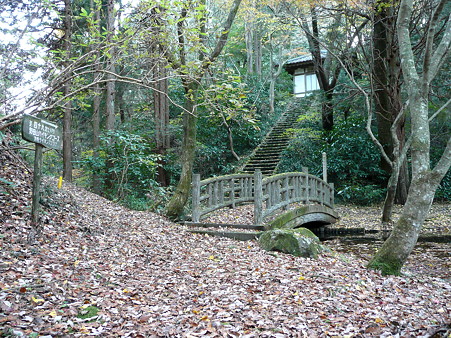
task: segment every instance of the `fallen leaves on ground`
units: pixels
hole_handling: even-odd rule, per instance
[[[266,252],[260,249],[255,241],[243,242],[188,233],[183,227],[154,214],[127,210],[96,195],[66,184],[45,214],[42,235],[33,246],[26,243],[29,227],[26,218],[5,217],[1,225],[0,246],[0,332],[6,336],[30,337],[81,336],[146,337],[414,337],[450,332],[451,288],[449,281],[423,271],[400,277],[386,277],[365,268],[365,259],[355,254],[328,254],[316,260]]]

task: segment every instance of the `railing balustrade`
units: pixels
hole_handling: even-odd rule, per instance
[[[263,178],[261,173],[258,169],[254,174],[241,174],[229,175],[211,178],[201,181],[198,174],[193,174],[192,215],[193,222],[198,222],[207,214],[215,210],[227,207],[234,207],[241,204],[250,202],[254,202],[254,224],[262,224],[265,218],[281,208],[286,208],[291,204],[300,202],[305,204],[316,203],[333,208],[334,202],[334,186],[319,178],[309,174],[307,168],[303,168],[303,172],[295,172],[278,174],[270,177]]]

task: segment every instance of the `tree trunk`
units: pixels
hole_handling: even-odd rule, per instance
[[[63,128],[63,177],[65,181],[71,182],[72,180],[72,130],[71,128],[72,124],[72,103],[69,99],[64,105]],[[66,54],[66,59],[65,66],[70,67],[71,44],[72,28],[72,21],[71,0],[65,0],[64,17],[65,34],[64,39],[64,51]],[[71,82],[68,78],[65,82],[63,91],[65,96],[69,95],[71,91]]]
[[[254,54],[255,72],[258,76],[260,78],[262,74],[262,53],[261,32],[261,27],[258,26],[258,21],[256,26],[260,28],[256,30],[254,30],[253,35],[254,39],[253,44],[254,42]]]
[[[310,30],[306,22],[303,23],[302,28],[306,34],[313,60],[315,72],[320,87],[324,94],[324,99],[322,105],[322,126],[324,130],[332,130],[334,125],[334,109],[332,99],[339,72],[338,69],[332,72],[324,66],[323,59],[321,53],[320,39],[318,21],[317,10],[315,6],[311,6],[311,23],[312,29]],[[333,73],[332,77],[328,76]]]
[[[106,86],[105,104],[106,122],[105,128],[107,131],[111,131],[115,129],[116,120],[115,111],[116,83],[115,85],[115,58],[114,47],[110,47],[110,54],[106,62],[106,68],[107,72],[106,77],[107,81]],[[107,39],[108,43],[112,43],[115,27],[114,25],[115,21],[115,15],[114,10],[115,0],[107,0]],[[114,187],[115,176],[111,169],[113,167],[113,163],[107,158],[106,162],[105,185],[111,191]],[[107,142],[112,143],[111,139]]]
[[[197,119],[195,106],[196,107],[198,91],[201,81],[204,75],[222,51],[227,41],[229,32],[242,0],[234,0],[225,23],[222,31],[211,54],[207,57],[202,53],[198,55],[200,61],[202,61],[202,65],[195,76],[190,80],[186,79],[182,80],[184,85],[185,95],[183,127],[183,131],[184,137],[182,145],[182,170],[178,185],[174,194],[166,207],[165,214],[172,219],[177,219],[182,215],[184,207],[188,199],[190,191],[194,164],[196,145]],[[186,69],[186,47],[183,32],[183,21],[178,22],[178,33],[181,63]],[[182,13],[182,17],[186,16],[186,12]],[[206,22],[201,19],[202,25]]]
[[[413,179],[406,204],[404,206],[402,213],[391,234],[369,263],[370,268],[381,270],[383,274],[397,275],[400,274],[401,269],[416,244],[423,223],[427,216],[434,198],[435,192],[440,182],[432,179],[430,173],[424,172]]]
[[[114,47],[111,47],[110,56],[107,62],[107,72],[106,97],[106,130],[114,130],[115,126],[115,94],[116,89],[114,72],[115,73]],[[114,34],[114,25],[115,19],[114,8],[115,0],[108,0],[107,7],[107,26],[108,36],[107,38],[108,42],[112,42],[112,38]]]
[[[382,216],[381,220],[383,224],[388,224],[391,220],[392,212],[395,200],[396,193],[398,185],[397,184],[400,172],[398,164],[394,160],[392,163],[393,167],[389,170],[391,170],[391,174],[388,181],[387,186],[387,190],[385,199],[383,207]]]
[[[381,270],[383,274],[399,274],[403,265],[415,246],[424,221],[430,209],[437,187],[451,166],[451,137],[447,140],[447,145],[440,159],[434,168],[430,169],[430,137],[428,103],[428,98],[431,82],[450,53],[451,35],[451,22],[449,18],[440,42],[436,41],[436,35],[439,16],[444,7],[447,0],[442,0],[435,9],[428,24],[428,28],[420,73],[418,73],[410,37],[409,27],[413,6],[413,0],[402,0],[399,8],[397,33],[400,47],[401,64],[408,94],[411,120],[411,146],[412,180],[409,190],[407,200],[399,220],[396,224],[390,236],[369,263],[368,267]]]
[[[164,168],[165,163],[164,158],[165,155],[170,146],[169,128],[169,110],[168,89],[167,71],[163,63],[158,59],[155,66],[156,90],[153,91],[154,105],[155,113],[156,143],[157,153],[163,157],[159,161],[157,176],[158,181],[160,185],[165,187],[169,185],[170,181],[169,173]]]
[[[93,89],[94,96],[93,97],[93,105],[92,120],[93,134],[92,138],[93,146],[93,156],[94,160],[98,160],[99,156],[98,150],[100,145],[100,114],[101,94],[101,90],[100,85],[97,81]],[[100,178],[97,171],[95,169],[92,175],[92,188],[95,193],[99,194],[101,190],[101,183]],[[96,55],[96,62],[94,68],[95,72],[94,74],[94,78],[100,76],[101,67],[100,62],[100,54],[97,50]],[[100,22],[100,10],[97,8],[95,8],[94,0],[91,0],[91,9],[95,11],[95,18],[99,25],[99,32],[101,31]]]
[[[398,137],[399,148],[398,153],[402,152],[404,144],[405,132],[404,134],[405,122],[403,118],[398,125],[396,136],[391,131],[392,124],[401,112],[402,108],[400,91],[401,89],[401,80],[399,62],[399,51],[396,38],[396,26],[394,18],[396,9],[397,8],[391,0],[387,1],[381,0],[376,3],[376,6],[373,29],[373,66],[374,90],[374,99],[378,130],[378,138],[385,152],[391,161],[397,161],[394,154],[394,137]],[[406,161],[400,166],[398,166],[400,172],[392,173],[392,165],[381,155],[381,168],[392,176],[394,175],[399,179],[394,182],[392,177],[389,180],[382,218],[383,222],[388,222],[391,217],[391,211],[395,202],[399,204],[405,204],[407,197],[407,193],[409,182],[408,169]]]
[[[284,64],[285,66],[286,60],[280,62],[283,57],[283,52],[281,47],[279,53],[279,63],[277,66],[277,70],[275,70],[276,66],[274,60],[274,48],[273,41],[271,33],[269,42],[270,46],[270,72],[269,95],[269,115],[273,114],[275,111],[275,85],[278,78],[284,69]]]
[[[253,74],[254,72],[254,61],[253,40],[254,42],[253,33],[253,23],[251,22],[246,22],[245,25],[245,32],[246,54],[247,74]]]
[[[329,84],[328,84],[324,87],[328,89],[325,93],[325,99],[322,105],[322,128],[329,131],[333,129],[334,125],[334,109],[332,100],[333,98],[333,88],[330,88]]]
[[[181,158],[182,169],[180,178],[174,194],[166,207],[166,216],[174,220],[178,219],[183,213],[183,209],[188,199],[190,192],[196,146],[196,137],[197,129],[196,127],[197,119],[195,107],[196,98],[192,95],[186,95],[184,106],[187,112],[184,113],[183,120],[183,129],[184,135]],[[190,84],[185,90],[186,93],[190,92],[197,95],[198,84]]]

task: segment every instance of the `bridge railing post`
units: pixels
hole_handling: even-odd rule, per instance
[[[261,224],[263,220],[263,196],[262,179],[262,175],[261,170],[257,169],[254,173],[254,224]]]
[[[308,204],[310,200],[310,190],[309,175],[308,177],[309,172],[308,167],[302,167],[302,171],[305,175],[305,188],[304,186],[305,192],[305,203]]]
[[[200,211],[201,213],[200,206],[200,174],[193,174],[192,183],[192,221],[195,222],[199,222],[200,220]]]
[[[330,203],[332,209],[334,206],[334,183],[330,183],[331,188],[330,199]]]
[[[323,152],[322,155],[322,159],[323,175],[323,180],[327,183],[328,178],[327,175],[327,156],[326,152]]]

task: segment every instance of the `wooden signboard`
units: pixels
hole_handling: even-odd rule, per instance
[[[26,140],[35,143],[40,144],[45,147],[57,150],[62,150],[62,132],[60,128],[55,124],[44,119],[28,115],[24,115],[22,122],[22,137]]]
[[[55,124],[44,119],[28,115],[24,115],[22,122],[22,137],[26,140],[35,143],[34,175],[33,176],[32,207],[32,231],[29,235],[29,242],[33,242],[35,235],[38,235],[40,230],[39,223],[39,215],[40,185],[42,173],[42,158],[43,148],[45,147],[57,150],[61,150],[63,146],[62,143],[62,132],[60,127]]]

